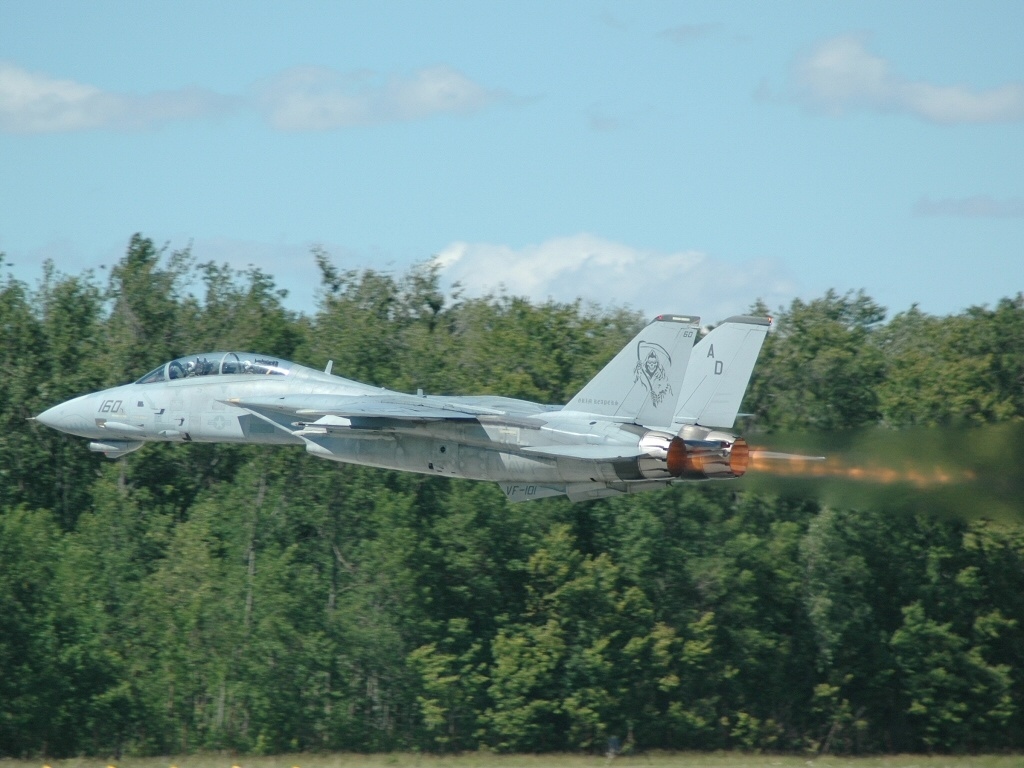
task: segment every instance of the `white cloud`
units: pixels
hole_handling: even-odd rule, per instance
[[[439,114],[467,114],[481,110],[502,96],[497,92],[488,90],[450,67],[437,66],[419,70],[407,77],[393,75],[388,77],[372,72],[341,73],[322,67],[304,67],[290,69],[257,85],[257,103],[271,124],[281,131],[322,131],[353,126],[420,119]]]
[[[423,119],[440,114],[470,114],[506,97],[502,92],[486,89],[447,65],[421,69],[408,76],[387,75],[371,72],[342,73],[319,67],[292,68],[254,85],[252,95],[245,97],[224,95],[196,87],[139,94],[113,92],[70,79],[59,79],[0,62],[0,131],[26,134],[71,132],[96,129],[141,130],[172,121],[204,118],[240,109],[256,109],[275,129],[289,131],[322,131],[354,126]]]
[[[97,87],[72,80],[52,78],[44,74],[35,73],[7,63],[0,63],[0,129],[12,133],[56,133],[96,129],[140,130],[169,121],[199,117],[222,112],[231,108],[232,99],[198,88],[188,88],[137,95],[103,91]]]
[[[800,99],[809,107],[833,115],[839,115],[858,110],[909,114],[928,121],[942,124],[1007,122],[1024,120],[1024,83],[1011,83],[987,90],[973,90],[961,85],[937,85],[926,82],[909,80],[892,71],[889,61],[867,51],[864,36],[846,35],[824,41],[796,64],[794,72]]]
[[[446,283],[459,282],[466,293],[477,297],[501,290],[536,301],[570,302],[578,298],[604,306],[629,306],[651,315],[666,311],[699,314],[714,322],[745,311],[760,297],[771,307],[788,302],[796,293],[795,285],[778,265],[767,262],[754,262],[738,265],[726,263],[694,250],[669,253],[642,250],[584,233],[555,239],[517,249],[497,244],[453,242],[436,256]]]
[[[936,199],[925,196],[914,205],[914,214],[921,216],[972,218],[1024,218],[1024,200],[1018,198],[999,202],[986,194],[963,198]]]

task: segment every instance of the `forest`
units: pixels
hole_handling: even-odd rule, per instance
[[[532,301],[500,293],[476,299],[443,289],[430,261],[401,272],[344,269],[314,247],[321,278],[317,304],[304,313],[289,309],[271,274],[203,262],[137,234],[110,269],[69,276],[48,263],[31,286],[0,269],[0,756],[143,755],[219,750],[258,755],[296,751],[603,752],[613,736],[628,750],[753,750],[806,753],[993,752],[1024,750],[1024,508],[1019,430],[1024,420],[1024,296],[938,318],[909,307],[892,314],[863,293],[834,293],[770,310],[752,298],[751,312],[775,317],[748,392],[740,429],[753,444],[775,446],[825,439],[826,450],[877,461],[882,468],[832,467],[829,477],[793,477],[753,471],[740,480],[686,484],[656,493],[576,504],[558,498],[511,505],[497,486],[323,462],[300,449],[201,444],[152,445],[115,462],[89,452],[86,441],[46,429],[28,418],[72,396],[134,380],[165,360],[199,350],[234,349],[264,352],[392,389],[440,394],[496,394],[563,404],[649,319],[625,308]]]

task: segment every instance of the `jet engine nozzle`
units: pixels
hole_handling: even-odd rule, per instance
[[[643,479],[663,479],[681,477],[687,469],[687,449],[684,441],[679,437],[670,433],[652,430],[645,433],[640,439],[639,446],[647,454],[638,458],[638,469]]]
[[[689,479],[716,479],[740,477],[746,473],[750,462],[750,447],[745,439],[727,432],[692,425],[683,427],[679,435],[685,445],[686,467],[684,473],[680,476]]]

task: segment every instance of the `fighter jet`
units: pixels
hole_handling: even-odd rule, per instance
[[[699,340],[699,317],[662,314],[654,319],[563,407],[498,396],[444,396],[400,393],[332,375],[331,361],[323,372],[269,355],[238,352],[199,353],[169,361],[132,383],[75,398],[50,408],[35,418],[45,426],[90,440],[89,449],[118,459],[148,442],[211,442],[303,445],[310,454],[329,460],[432,475],[498,482],[511,502],[560,496],[579,501],[660,489],[684,481],[739,477],[745,473],[751,453],[745,439],[730,432],[771,319],[745,316],[730,318]]]

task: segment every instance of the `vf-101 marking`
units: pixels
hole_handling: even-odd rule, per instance
[[[233,352],[206,353],[170,360],[133,383],[72,399],[40,414],[36,420],[55,429],[90,439],[89,448],[116,459],[152,441],[300,444],[312,455],[336,461],[428,474],[498,482],[510,500],[517,501],[563,495],[578,501],[663,488],[680,481],[740,477],[747,469],[750,453],[746,440],[730,432],[771,319],[733,316],[697,342],[699,318],[664,314],[648,325],[563,407],[497,396],[433,396],[404,394],[331,375],[331,364],[322,372],[271,356]]]

